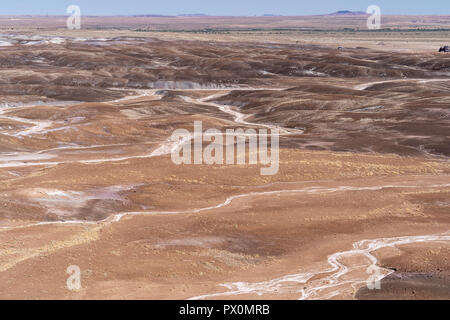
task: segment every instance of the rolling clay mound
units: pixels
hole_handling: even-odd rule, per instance
[[[99,101],[117,98],[118,93],[109,92],[107,88],[114,87],[174,89],[195,89],[220,88],[245,83],[254,79],[281,77],[342,77],[346,78],[363,77],[392,78],[431,78],[434,72],[448,72],[450,58],[443,56],[415,56],[398,54],[394,57],[367,50],[363,59],[361,50],[352,50],[340,53],[300,51],[294,46],[279,48],[259,48],[246,44],[238,45],[231,43],[221,45],[220,49],[213,45],[200,42],[194,42],[187,46],[182,43],[146,40],[138,46],[129,44],[123,41],[104,42],[103,46],[94,46],[84,43],[69,42],[61,45],[30,47],[17,45],[3,48],[0,52],[0,64],[4,69],[0,75],[1,94],[34,94],[64,100],[87,101]]]
[[[344,299],[384,297],[414,298],[406,288],[426,288],[414,296],[446,298],[448,261],[449,221],[449,104],[449,56],[428,53],[393,51],[390,43],[379,50],[349,47],[340,49],[329,39],[318,45],[290,38],[284,43],[268,32],[258,39],[254,34],[157,34],[163,40],[139,37],[144,30],[123,37],[126,31],[79,30],[70,35],[1,35],[10,45],[0,47],[0,289],[0,299],[92,298],[97,299],[188,299]],[[212,145],[218,158],[222,147],[233,147],[237,144],[206,133],[198,145],[192,142],[200,137],[193,129],[201,121],[203,131],[213,128],[222,133],[229,129],[271,130],[270,153],[278,171],[272,175],[262,175],[263,163],[175,163],[172,156],[182,149],[191,161],[199,150],[202,160]],[[370,268],[377,265],[383,274],[382,289],[377,295],[364,289]],[[75,292],[66,289],[67,265],[78,265],[82,271],[82,288]],[[188,130],[180,139],[171,138],[176,129]],[[245,158],[258,153],[245,149]],[[249,130],[243,136],[253,136]]]

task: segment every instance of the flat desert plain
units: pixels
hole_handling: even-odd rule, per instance
[[[383,31],[376,32],[275,30],[211,32],[164,31],[162,27],[144,31],[132,27],[66,30],[53,19],[38,30],[39,19],[28,25],[12,23],[12,18],[0,19],[0,299],[450,299],[450,125],[450,54],[436,52],[448,39],[448,31],[410,31]],[[279,129],[279,171],[273,175],[261,175],[262,164],[174,164],[171,155],[180,144],[170,139],[174,131],[182,128],[192,132],[195,122],[201,121],[204,129]],[[68,284],[70,266],[79,267],[81,286],[74,291]],[[130,17],[126,24],[132,26],[138,22]]]

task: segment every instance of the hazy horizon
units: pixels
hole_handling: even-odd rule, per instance
[[[66,15],[66,8],[70,5],[77,5],[81,7],[82,14],[88,16],[124,16],[147,15],[162,15],[169,16],[202,14],[210,16],[261,16],[266,15],[297,16],[324,15],[344,10],[365,12],[368,5],[377,5],[381,8],[382,14],[391,15],[450,15],[450,2],[444,3],[440,0],[430,0],[426,2],[415,0],[411,1],[401,0],[393,2],[386,0],[363,2],[356,0],[345,0],[338,2],[330,0],[316,0],[313,5],[308,1],[296,0],[280,0],[276,2],[265,0],[252,0],[246,1],[230,0],[226,2],[215,2],[204,0],[193,0],[188,2],[180,0],[168,0],[161,3],[143,0],[129,0],[125,2],[113,2],[102,0],[95,1],[81,0],[76,1],[44,0],[37,2],[30,0],[18,0],[13,3],[4,3],[0,8],[0,15],[42,15],[61,16]]]
[[[178,17],[182,16],[195,17],[261,17],[304,17],[313,16],[330,15],[336,12],[323,13],[319,14],[301,15],[281,15],[274,14],[246,15],[218,15],[204,14],[200,12],[198,13],[192,13],[166,14],[151,13],[131,14],[112,14],[108,15],[96,14],[83,14],[83,16],[88,17],[146,17],[144,16],[153,17]],[[23,14],[0,14],[0,16],[7,17],[32,16],[39,17],[66,17],[68,14],[41,14],[25,13]],[[385,16],[450,16],[450,14],[385,14]]]

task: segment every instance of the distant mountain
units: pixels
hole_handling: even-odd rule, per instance
[[[329,14],[330,16],[347,15],[366,15],[366,12],[360,11],[340,10],[342,11],[339,11]]]
[[[174,17],[172,16],[157,14],[141,14],[139,15],[130,15],[133,17]]]
[[[190,17],[204,17],[209,15],[201,13],[197,13],[195,14],[180,14],[177,16]]]

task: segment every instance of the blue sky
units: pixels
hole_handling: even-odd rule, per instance
[[[450,14],[450,0],[444,0],[314,0],[224,0],[220,1],[212,0],[90,0],[0,0],[0,14],[39,14],[64,15],[68,5],[73,4],[80,5],[83,15],[119,15],[142,14],[165,14],[170,15],[200,13],[212,15],[245,15],[250,16],[268,14],[295,15],[304,15],[329,13],[341,10],[365,11],[368,6],[374,4],[380,6],[383,14]]]

